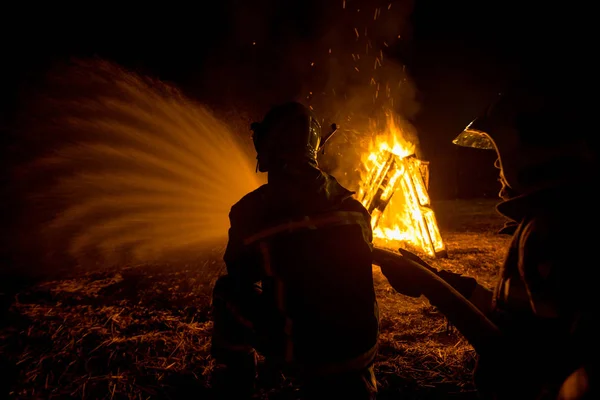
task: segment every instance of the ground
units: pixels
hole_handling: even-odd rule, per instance
[[[24,290],[15,297],[9,324],[0,330],[0,361],[10,367],[5,375],[12,398],[26,399],[66,398],[113,399],[186,398],[189,391],[197,398],[210,399],[211,373],[215,365],[208,354],[211,325],[209,304],[211,285],[224,268],[220,257],[224,247],[217,247],[206,253],[201,260],[184,265],[160,265],[126,266],[118,270],[106,270],[42,283]],[[394,292],[378,268],[374,267],[376,289],[382,317],[380,347],[376,362],[376,373],[381,399],[475,398],[471,377],[476,357],[473,349],[424,298],[409,298]],[[510,237],[495,234],[504,222],[503,218],[495,213],[495,200],[440,201],[433,205],[448,252],[448,258],[431,260],[432,265],[475,277],[484,285],[491,287]],[[295,386],[285,376],[261,381],[259,399],[296,399]]]

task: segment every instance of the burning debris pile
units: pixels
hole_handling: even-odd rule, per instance
[[[430,207],[430,199],[427,191],[429,178],[428,162],[420,160],[415,155],[416,146],[404,139],[402,132],[392,117],[388,115],[385,133],[377,136],[363,160],[364,173],[358,194],[358,198],[371,214],[375,243],[383,247],[407,247],[418,250],[432,257],[446,256],[446,249],[440,234],[434,212]]]
[[[446,252],[428,196],[428,162],[420,160],[416,154],[418,139],[403,122],[394,117],[412,118],[420,107],[416,99],[416,88],[400,56],[411,33],[409,19],[412,9],[410,2],[373,2],[344,0],[338,9],[332,12],[336,21],[311,49],[302,63],[312,72],[306,74],[302,96],[308,106],[326,121],[339,121],[343,131],[327,145],[334,156],[324,161],[335,166],[330,168],[336,177],[343,179],[342,183],[357,190],[357,197],[371,214],[376,245],[396,250],[399,246],[432,257],[444,257]],[[368,151],[363,144],[368,132],[378,132]],[[381,123],[383,113],[387,116],[383,130]],[[356,165],[358,158],[361,165],[360,174]]]

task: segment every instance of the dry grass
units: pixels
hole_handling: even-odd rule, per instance
[[[209,308],[211,283],[222,267],[217,250],[194,263],[186,265],[153,265],[129,267],[116,271],[104,271],[41,284],[20,293],[13,307],[13,320],[10,326],[0,331],[4,359],[16,369],[9,373],[11,396],[20,399],[71,398],[108,399],[187,398],[186,392],[198,398],[211,398],[210,380],[213,363],[208,353],[211,326]],[[472,348],[424,298],[414,299],[396,294],[376,267],[374,274],[382,316],[380,350],[376,365],[381,398],[411,398],[418,399],[448,397],[473,398],[474,392],[470,378],[475,358]],[[494,214],[493,201],[451,201],[434,205],[449,252],[449,258],[431,261],[433,265],[474,276],[489,286],[494,277],[508,239],[494,234],[504,221]],[[283,379],[276,384],[262,382],[259,398],[296,399],[293,383]],[[212,271],[208,279],[206,271]]]

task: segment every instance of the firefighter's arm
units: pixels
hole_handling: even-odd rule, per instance
[[[223,258],[227,268],[227,273],[240,283],[255,283],[261,279],[261,260],[260,255],[254,247],[244,245],[244,240],[246,233],[243,222],[234,209],[229,214],[230,226],[228,233],[228,242]]]
[[[437,270],[416,255],[403,249],[399,249],[400,253],[404,256],[420,264],[434,273],[444,280],[474,305],[482,312],[487,315],[491,309],[493,292],[479,284],[476,279],[470,277],[444,270]],[[415,282],[414,277],[410,269],[393,268],[383,265],[382,271],[394,289],[403,294],[412,297],[418,297],[422,294],[419,286],[419,282]]]
[[[488,316],[489,316],[492,309],[493,297],[493,291],[483,286],[476,281],[474,287],[470,295],[466,298],[474,305],[483,313]]]
[[[493,295],[493,291],[481,285],[475,278],[444,270],[439,270],[436,274],[447,282],[482,312],[486,315],[489,315],[492,307]]]

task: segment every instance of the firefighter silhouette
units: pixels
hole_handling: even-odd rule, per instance
[[[500,94],[483,115],[472,122],[453,142],[458,145],[497,151],[503,200],[497,207],[498,211],[517,224],[493,293],[485,308],[504,336],[503,343],[495,354],[480,356],[475,374],[475,381],[483,398],[504,399],[576,399],[599,398],[596,379],[598,342],[592,322],[598,319],[598,303],[591,271],[599,266],[594,249],[599,244],[597,207],[586,207],[595,196],[594,182],[598,182],[596,139],[574,90],[575,85],[542,77],[539,69],[530,75],[525,75],[509,90]]]
[[[217,280],[213,294],[214,333],[212,339],[212,354],[219,366],[217,386],[225,398],[245,398],[253,392],[257,373],[257,350],[270,364],[296,377],[306,398],[374,399],[377,389],[372,364],[376,354],[379,329],[379,317],[372,275],[372,234],[369,212],[336,179],[318,168],[317,155],[322,143],[320,124],[311,110],[295,101],[274,107],[268,112],[262,122],[252,124],[253,138],[258,160],[257,171],[268,173],[268,183],[245,196],[230,209],[229,240],[224,257],[228,273]]]

